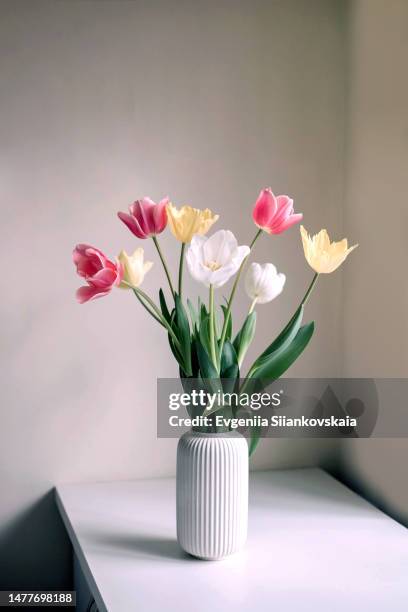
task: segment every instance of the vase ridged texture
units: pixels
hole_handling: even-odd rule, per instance
[[[180,437],[177,454],[177,536],[180,546],[187,552],[202,559],[213,560],[220,559],[236,552],[243,547],[247,534],[248,504],[248,448],[246,440],[240,434],[233,432],[225,434],[203,434],[190,432]]]

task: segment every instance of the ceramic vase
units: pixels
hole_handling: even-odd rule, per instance
[[[196,557],[207,560],[219,560],[240,550],[246,542],[248,510],[248,448],[246,440],[241,434],[234,432],[208,434],[196,432],[188,432],[179,439],[177,454],[177,536],[180,546],[188,553]]]

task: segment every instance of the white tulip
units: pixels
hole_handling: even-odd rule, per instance
[[[239,246],[235,237],[231,231],[225,230],[219,230],[209,237],[200,235],[194,235],[192,239],[186,255],[186,259],[189,270],[194,279],[202,283],[208,287],[211,285],[215,288],[221,287],[236,273],[245,257],[249,254],[250,250],[249,246]]]
[[[247,272],[245,280],[245,287],[247,294],[253,302],[266,303],[274,299],[282,292],[286,279],[285,274],[278,273],[276,267],[271,263],[260,264],[258,263],[252,263]]]

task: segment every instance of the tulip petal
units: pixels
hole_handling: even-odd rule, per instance
[[[151,235],[155,233],[154,212],[156,205],[149,197],[145,197],[141,200],[134,203],[134,207],[131,212],[139,223],[142,230],[146,236]]]
[[[86,280],[93,287],[100,288],[105,289],[103,288],[111,287],[115,282],[117,278],[117,274],[116,270],[112,270],[107,268],[104,268],[91,277]]]
[[[237,246],[237,242],[234,235],[230,232],[225,230],[220,230],[209,238],[199,235],[194,235],[186,254],[187,265],[190,272],[194,279],[208,287],[212,285],[216,288],[224,284],[236,273],[244,258],[248,255],[250,250],[248,246]]]
[[[207,239],[203,247],[204,260],[207,262],[217,262],[220,266],[223,265],[229,261],[233,252],[237,249],[238,244],[236,239],[232,232],[223,230],[220,230]]]
[[[147,237],[136,218],[127,213],[119,212],[117,214],[119,218],[128,228],[135,236],[142,239],[146,239]]]
[[[263,189],[260,193],[254,207],[253,212],[253,217],[255,224],[259,227],[263,229],[268,227],[271,221],[276,213],[277,209],[277,202],[275,197],[271,189]]]
[[[88,286],[84,286],[79,288],[76,293],[76,297],[77,301],[81,304],[89,301],[94,299],[102,297],[106,295],[111,292],[111,287],[108,289],[104,289]]]
[[[73,255],[73,260],[77,267],[77,271],[80,276],[86,279],[88,286],[82,287],[77,291],[76,295],[79,302],[83,303],[97,297],[101,297],[111,291],[113,285],[117,285],[121,280],[123,272],[122,267],[119,263],[115,263],[111,261],[98,249],[89,245],[83,244],[79,244],[75,249]]]
[[[315,272],[328,274],[336,270],[344,261],[347,257],[358,245],[355,245],[349,248],[347,238],[337,242],[330,242],[330,238],[326,230],[323,229],[311,238],[303,226],[300,229],[305,257],[308,263]]]
[[[226,262],[223,266],[216,270],[212,272],[211,279],[211,284],[213,284],[215,288],[219,288],[228,282],[231,277],[235,275],[245,257],[249,254],[250,250],[248,246],[244,245],[236,248],[231,255],[230,260]]]
[[[293,199],[286,195],[280,195],[275,197],[271,189],[263,189],[260,194],[253,209],[253,218],[256,225],[265,231],[270,234],[279,234],[301,220],[302,215],[295,215],[293,211]]]
[[[78,244],[73,251],[73,260],[77,268],[78,275],[85,278],[94,274],[105,265],[108,260],[104,254],[96,248],[86,244]]]
[[[277,272],[276,267],[271,263],[260,264],[256,263],[252,263],[247,272],[245,279],[245,288],[247,293],[251,300],[256,299],[258,304],[266,303],[274,299],[282,292],[286,279],[285,275]]]
[[[155,207],[153,211],[153,221],[156,234],[161,233],[165,228],[167,224],[167,214],[166,207],[169,202],[169,198],[167,197],[159,202]]]
[[[167,214],[167,218],[170,229],[176,239],[184,243],[189,243],[195,234],[205,235],[213,224],[217,221],[218,215],[213,214],[209,209],[202,210],[193,208],[190,206],[182,206],[179,210],[170,203],[166,206]]]
[[[272,233],[277,234],[279,234],[288,229],[294,225],[300,222],[303,218],[303,214],[299,213],[297,214],[293,214],[289,217],[280,223],[280,225],[275,229],[274,229]]]
[[[293,199],[292,199],[285,195],[281,195],[276,197],[277,203],[278,208],[273,220],[273,226],[278,225],[293,213]]]
[[[124,280],[121,285],[122,288],[137,287],[143,282],[145,274],[149,271],[153,264],[152,262],[144,261],[144,249],[139,247],[135,250],[133,254],[129,256],[123,249],[118,256],[118,261],[120,264],[122,269],[122,273],[120,277],[120,281]]]
[[[105,255],[98,249],[94,247],[90,246],[88,246],[85,251],[85,256],[89,258],[93,258],[95,261],[99,262],[101,266],[103,266],[109,261]]]

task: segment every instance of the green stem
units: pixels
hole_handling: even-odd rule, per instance
[[[225,340],[229,318],[230,316],[232,304],[239,281],[242,272],[244,268],[250,254],[249,252],[242,262],[235,279],[228,302],[227,309],[224,320],[220,341],[220,355],[222,352]],[[254,245],[257,240],[262,233],[262,229],[259,229],[253,239],[250,245],[250,253]]]
[[[163,326],[163,324],[161,320],[158,317],[144,301],[142,297],[135,291],[134,292],[134,293],[138,300],[141,304],[146,310],[159,324]]]
[[[162,321],[163,317],[163,316],[159,309],[151,298],[142,290],[138,287],[134,287],[132,286],[133,291],[139,295],[144,301],[148,303],[151,308]]]
[[[251,250],[258,238],[261,234],[263,230],[261,229],[259,229],[253,239],[250,245],[250,250]]]
[[[303,298],[300,303],[298,308],[295,313],[292,317],[287,325],[288,327],[292,323],[298,311],[301,306],[306,304],[313,290],[319,276],[319,273],[316,272],[313,277],[311,282]],[[253,367],[252,365],[246,376],[246,379],[239,393],[243,393],[247,386],[248,382],[252,375],[253,371]]]
[[[175,294],[171,278],[165,259],[158,242],[157,237],[153,234],[152,238],[158,253],[164,269],[169,285],[173,297],[173,299]]]
[[[214,307],[214,288],[211,283],[209,290],[209,302],[210,324],[210,342],[211,356],[214,366],[218,369],[217,357],[215,345],[215,330]]]
[[[182,242],[181,246],[180,259],[179,265],[178,286],[178,293],[181,299],[182,293],[183,272],[184,262],[185,248],[186,244]]]
[[[167,330],[169,334],[172,338],[175,344],[180,351],[181,347],[178,339],[170,325],[167,321],[163,316],[159,309],[153,301],[145,292],[138,288],[132,287],[135,294],[139,294],[136,296],[142,298],[146,302],[147,302],[151,308],[154,312],[159,321]]]
[[[300,305],[304,305],[306,304],[315,285],[319,276],[319,273],[316,272],[300,304]]]
[[[248,315],[252,313],[254,309],[258,299],[258,297],[255,297],[252,302],[249,309],[248,314]]]

